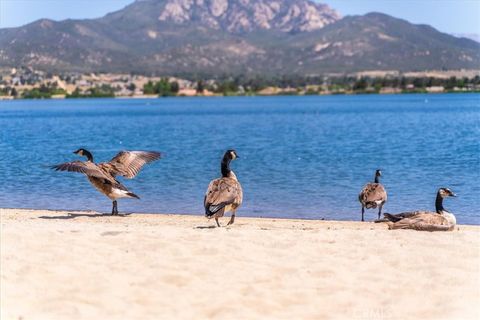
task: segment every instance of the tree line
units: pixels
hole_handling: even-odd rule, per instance
[[[400,92],[408,93],[417,92],[425,92],[428,87],[443,87],[444,91],[473,91],[478,92],[480,87],[480,75],[471,78],[463,77],[438,78],[434,77],[395,77],[391,76],[381,77],[365,77],[343,76],[336,77],[308,76],[293,76],[267,77],[250,77],[242,76],[230,77],[226,76],[208,80],[200,79],[192,79],[193,87],[197,94],[202,94],[207,90],[218,95],[255,95],[267,88],[272,87],[280,89],[279,94],[362,93],[378,93],[384,88],[393,88]],[[77,87],[70,95],[55,82],[48,82],[37,87],[20,92],[13,86],[6,86],[0,89],[0,95],[21,98],[50,98],[55,95],[64,95],[68,98],[89,98],[114,97],[119,88],[114,88],[107,84],[93,86],[83,91]],[[180,92],[180,86],[178,81],[167,78],[162,78],[158,81],[149,81],[142,87],[144,95],[155,95],[160,97],[177,96]],[[136,89],[135,84],[131,83],[126,87],[132,94]]]

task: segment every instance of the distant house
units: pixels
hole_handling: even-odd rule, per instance
[[[445,91],[443,90],[445,90],[443,86],[432,86],[430,87],[426,87],[426,91],[430,93],[440,93]]]
[[[197,93],[196,89],[188,88],[183,88],[178,91],[178,95],[181,96],[195,96]]]
[[[11,83],[12,81],[12,85],[19,85],[23,84],[21,82],[21,78],[19,77],[13,77]]]
[[[127,88],[122,87],[120,90],[115,92],[115,96],[131,96],[133,92],[131,90],[125,89]]]
[[[280,93],[281,90],[279,88],[275,87],[267,87],[257,92],[258,95],[272,95]]]
[[[380,89],[379,93],[382,94],[393,94],[400,93],[403,91],[399,88],[389,87],[384,87]]]
[[[190,88],[182,88],[184,89],[180,89],[177,94],[179,96],[194,96],[198,95],[203,96],[211,96],[215,95],[214,93],[210,91],[205,89],[202,93],[198,93],[196,89]]]

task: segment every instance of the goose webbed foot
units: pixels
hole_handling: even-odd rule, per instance
[[[221,227],[220,223],[219,225],[218,217],[215,217],[215,220],[218,227]]]

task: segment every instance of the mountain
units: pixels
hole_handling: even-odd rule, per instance
[[[467,38],[475,41],[480,43],[480,34],[478,33],[454,33],[453,36],[461,38]]]
[[[337,69],[344,70],[395,70],[408,71],[466,69],[480,69],[480,43],[464,38],[457,38],[438,31],[429,25],[414,25],[405,20],[399,19],[380,13],[370,13],[363,16],[348,16],[320,30],[299,36],[295,43],[300,44],[309,53],[302,57],[306,69],[316,68],[333,72]]]
[[[0,29],[0,67],[27,65],[40,69],[57,72],[73,71],[122,72],[187,76],[208,76],[242,74],[282,75],[287,74],[320,74],[326,72],[347,72],[369,70],[392,70],[411,71],[433,69],[480,69],[480,44],[472,40],[450,36],[425,25],[415,25],[403,20],[379,13],[340,18],[338,13],[326,5],[306,0],[137,0],[129,6],[98,19],[54,21],[45,19],[17,28]]]

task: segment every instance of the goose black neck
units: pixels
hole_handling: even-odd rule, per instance
[[[231,171],[230,169],[230,165],[231,159],[226,156],[223,157],[221,164],[221,169],[222,177],[229,177]]]
[[[93,156],[89,151],[85,150],[83,150],[83,155],[86,156],[88,161],[93,162]]]
[[[374,183],[375,181],[375,183],[379,183],[379,176],[377,175],[375,175]]]
[[[443,199],[439,192],[438,192],[436,197],[435,208],[436,206],[436,211],[437,213],[441,213],[442,211],[446,211],[443,206]]]

